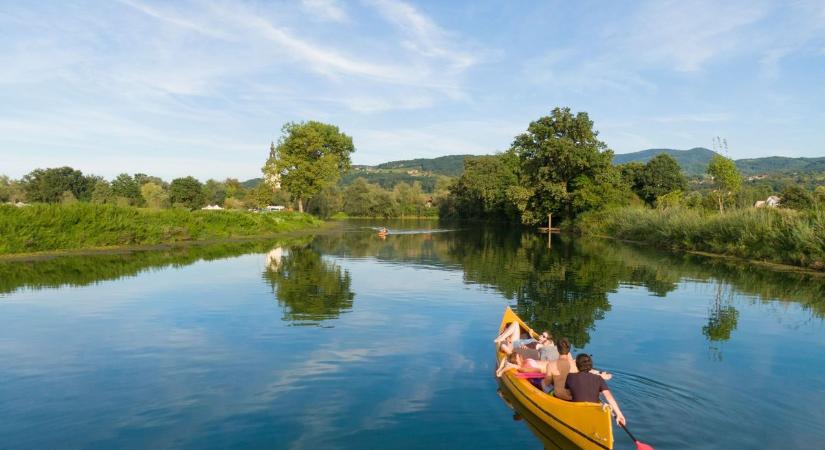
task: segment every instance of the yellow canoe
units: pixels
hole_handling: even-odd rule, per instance
[[[572,442],[583,449],[612,449],[614,442],[610,407],[599,403],[569,402],[554,397],[543,392],[530,383],[527,379],[517,378],[515,369],[510,369],[501,378],[501,382],[520,405]],[[523,331],[529,332],[532,337],[537,338],[538,334],[530,328],[508,307],[505,311],[499,329],[499,333],[503,332],[507,325],[515,321],[519,324]],[[497,346],[496,351],[497,361],[506,356]]]

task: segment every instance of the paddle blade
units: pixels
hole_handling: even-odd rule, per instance
[[[637,450],[653,450],[655,449],[651,446],[647,444],[640,441],[635,441]]]

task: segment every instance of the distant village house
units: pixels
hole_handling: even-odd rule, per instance
[[[775,208],[779,206],[781,200],[779,196],[772,195],[767,198],[764,202],[763,200],[757,201],[754,205],[755,208],[770,207]]]

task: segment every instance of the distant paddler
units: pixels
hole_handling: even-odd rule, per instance
[[[381,236],[386,236],[389,232],[389,230],[385,227],[381,227],[378,232],[378,235]]]

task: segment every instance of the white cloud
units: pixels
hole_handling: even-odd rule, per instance
[[[422,13],[410,4],[401,1],[381,0],[368,0],[368,3],[376,7],[376,10],[390,22],[396,25],[402,33],[406,35],[408,39],[403,43],[405,47],[424,56],[440,58],[447,60],[451,68],[457,70],[463,70],[477,63],[479,59],[471,53],[454,49],[451,44],[457,39],[434,23],[432,19]]]
[[[349,17],[337,0],[301,0],[301,4],[304,9],[314,17],[324,21],[336,22],[340,23],[349,21]]]
[[[626,55],[647,63],[670,66],[678,71],[695,71],[701,69],[709,61],[721,55],[749,45],[747,27],[766,17],[771,5],[763,1],[718,2],[710,0],[686,1],[672,1],[651,1],[641,8],[629,24],[621,24],[628,27],[629,34],[624,43]]]

